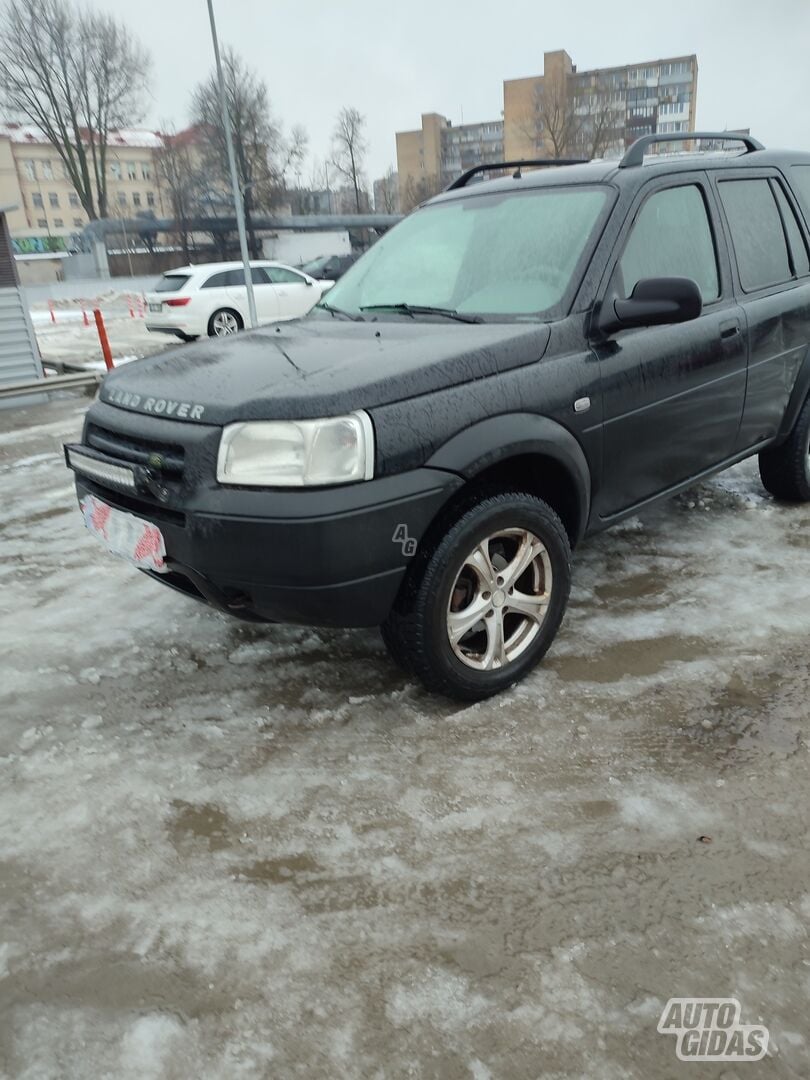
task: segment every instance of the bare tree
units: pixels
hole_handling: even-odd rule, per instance
[[[382,213],[391,214],[397,212],[399,203],[398,182],[393,166],[390,166],[386,173],[380,182],[378,189],[381,195],[381,205],[377,206],[375,201],[375,211]]]
[[[356,211],[360,213],[362,206],[363,182],[363,169],[367,148],[367,143],[364,134],[365,119],[356,108],[344,107],[339,113],[333,134],[332,163],[339,173],[346,179],[353,189]]]
[[[187,260],[191,259],[190,230],[190,220],[194,214],[200,211],[205,181],[199,163],[194,141],[198,134],[194,128],[178,134],[172,127],[165,126],[161,146],[156,155],[156,171],[159,184],[164,194],[172,215],[177,223],[176,237]]]
[[[279,203],[285,184],[285,172],[305,156],[307,138],[303,128],[295,127],[289,141],[284,138],[281,126],[273,117],[266,84],[233,49],[225,48],[222,57],[226,98],[233,134],[238,181],[242,193],[249,244],[253,257],[260,255],[253,222],[254,212],[270,210]],[[211,171],[225,191],[230,187],[226,137],[222,122],[216,73],[212,73],[194,92],[192,105],[193,121],[203,131],[205,156]]]
[[[148,55],[123,24],[110,15],[74,7],[69,0],[5,0],[0,35],[0,100],[8,111],[38,127],[54,147],[89,219],[108,215],[107,173],[107,151],[110,131],[141,119],[141,100],[151,62]]]
[[[596,82],[576,88],[572,94],[575,111],[579,121],[574,134],[575,147],[577,152],[590,159],[602,156],[620,140],[616,119],[616,113],[611,104],[611,90],[609,85],[597,78]]]
[[[609,86],[601,82],[582,84],[566,79],[544,79],[535,91],[533,109],[518,126],[520,133],[532,143],[536,153],[555,157],[582,156],[590,159],[601,155],[617,141],[616,115],[611,106]]]
[[[535,95],[535,108],[537,143],[541,146],[550,144],[553,158],[564,157],[570,153],[579,131],[581,121],[577,113],[577,96],[568,92],[567,79],[545,79],[538,85]]]
[[[407,213],[426,200],[441,192],[444,186],[441,177],[437,175],[426,175],[418,180],[411,174],[406,179],[401,191],[401,209],[403,213]]]

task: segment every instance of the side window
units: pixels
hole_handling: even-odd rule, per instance
[[[803,208],[806,220],[810,223],[810,165],[793,165],[790,170],[792,186]]]
[[[633,225],[619,265],[623,281],[624,295],[629,296],[638,281],[650,277],[685,277],[693,279],[700,288],[705,303],[719,297],[719,281],[716,252],[705,203],[701,190],[695,185],[685,185],[659,191],[649,197],[643,205]]]
[[[229,276],[229,271],[223,271],[215,274],[208,278],[201,286],[201,288],[217,288],[224,287],[229,284],[228,278]]]
[[[787,236],[794,276],[801,277],[810,273],[810,262],[806,245],[796,216],[780,184],[774,180],[773,188],[782,218]]]
[[[718,186],[728,222],[743,290],[752,291],[790,281],[792,275],[782,222],[769,181],[765,179],[740,179],[720,182]]]
[[[305,279],[293,271],[280,267],[269,267],[265,269],[273,284],[303,284]]]
[[[266,285],[270,283],[270,279],[265,268],[257,267],[251,267],[252,284],[257,285]],[[243,284],[243,275],[241,281]]]

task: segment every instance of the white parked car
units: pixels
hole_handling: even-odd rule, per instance
[[[186,342],[205,335],[218,336],[235,333],[249,325],[247,294],[244,282],[244,271],[242,262],[222,262],[183,267],[166,272],[160,279],[152,292],[146,294],[146,328],[151,331],[173,334]],[[314,279],[302,272],[280,263],[269,261],[255,261],[250,264],[258,320],[260,324],[297,318],[307,314],[335,282]]]

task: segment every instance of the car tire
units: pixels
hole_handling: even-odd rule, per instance
[[[763,451],[759,456],[759,469],[763,485],[777,499],[788,502],[801,503],[810,501],[810,397],[808,397],[789,437],[784,443],[777,447]]]
[[[571,548],[565,529],[557,514],[540,498],[518,491],[486,496],[465,510],[440,538],[418,550],[393,609],[380,631],[391,656],[407,671],[416,675],[429,690],[463,702],[486,699],[518,681],[542,659],[557,633],[568,602],[571,577]]]
[[[244,321],[237,311],[227,308],[223,308],[215,311],[211,316],[208,323],[207,331],[209,337],[224,336],[244,330]],[[226,329],[226,327],[231,327],[231,329]]]

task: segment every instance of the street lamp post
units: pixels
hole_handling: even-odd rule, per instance
[[[239,185],[233,142],[233,138],[227,101],[213,6],[213,0],[207,0],[213,46],[215,57],[221,110],[228,156],[237,225],[247,293],[249,318],[252,329],[258,326],[254,292],[249,260],[244,214],[243,200]]]

